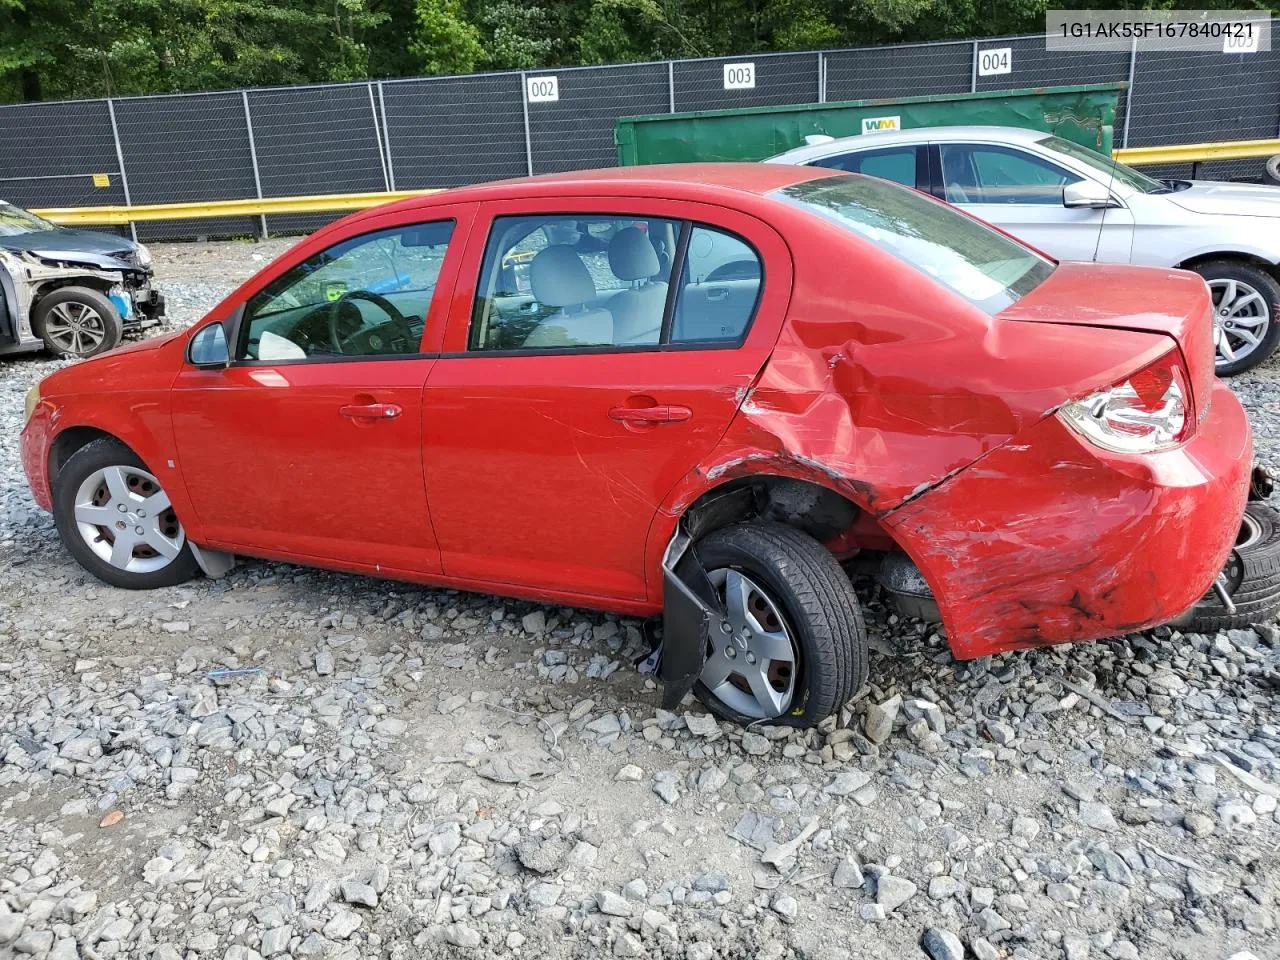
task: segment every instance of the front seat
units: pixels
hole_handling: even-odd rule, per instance
[[[531,292],[536,302],[559,309],[539,322],[530,332],[523,343],[527,347],[581,346],[613,343],[613,317],[607,309],[586,306],[596,299],[595,285],[586,266],[578,255],[568,246],[549,246],[538,253],[530,263],[529,272]]]
[[[668,289],[668,284],[650,280],[661,271],[658,254],[647,233],[634,226],[617,231],[611,241],[608,253],[610,267],[616,278],[636,283],[633,287],[616,294],[606,304],[613,317],[615,344],[655,344],[659,342]]]

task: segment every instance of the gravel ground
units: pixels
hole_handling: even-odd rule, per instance
[[[29,498],[16,456],[24,391],[56,364],[25,358],[0,364],[0,864],[0,954],[66,958],[452,957],[881,958],[1175,958],[1280,957],[1280,708],[1262,676],[1280,657],[1276,625],[1206,637],[1162,629],[1113,641],[956,663],[935,631],[889,614],[874,592],[865,593],[874,684],[821,731],[741,730],[716,722],[690,701],[674,715],[657,709],[657,690],[630,666],[644,645],[635,620],[247,561],[224,580],[141,594],[111,590],[80,572]],[[189,323],[288,243],[155,246],[156,266],[176,324]],[[1234,380],[1253,416],[1261,459],[1280,468],[1280,361],[1261,374]]]

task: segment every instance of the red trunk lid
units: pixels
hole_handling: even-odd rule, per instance
[[[1175,269],[1063,262],[1042,285],[998,315],[1001,320],[1050,323],[1162,333],[1174,339],[1180,350],[1189,375],[1197,420],[1204,418],[1215,377],[1212,306],[1207,286],[1197,274]]]

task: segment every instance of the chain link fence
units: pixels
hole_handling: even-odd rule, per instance
[[[205,93],[0,106],[0,197],[25,207],[85,206],[274,197],[454,186],[499,178],[611,165],[617,161],[612,129],[621,116],[1120,81],[1130,83],[1117,118],[1117,144],[1139,146],[1276,137],[1280,132],[1280,48],[1248,54],[1134,50],[1129,52],[1048,52],[1041,35],[801,53],[758,54],[739,57]],[[310,231],[337,214],[142,223],[135,228],[142,240]],[[1197,175],[1212,179],[1257,179],[1260,160],[1202,164]],[[982,51],[1008,47],[1011,52],[1009,73],[982,77],[978,68]],[[754,85],[738,89],[729,74],[744,61],[754,64]],[[1160,176],[1189,176],[1190,167],[1149,168]],[[530,80],[538,83],[535,97],[527,95]]]

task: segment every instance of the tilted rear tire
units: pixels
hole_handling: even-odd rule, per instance
[[[714,633],[709,658],[694,692],[716,716],[741,724],[759,721],[808,727],[836,712],[865,682],[867,675],[867,637],[859,604],[847,575],[827,548],[797,529],[774,523],[741,523],[718,529],[697,544],[698,557],[722,598],[734,590],[742,599],[738,609],[751,612],[744,622],[760,628],[754,637]],[[748,655],[762,653],[761,643],[781,643],[789,639],[793,656],[788,666],[785,653],[766,664],[763,655],[748,663]],[[743,619],[729,603],[730,620],[737,624]],[[770,688],[759,697],[761,671]],[[781,712],[770,716],[771,708],[781,704]]]

